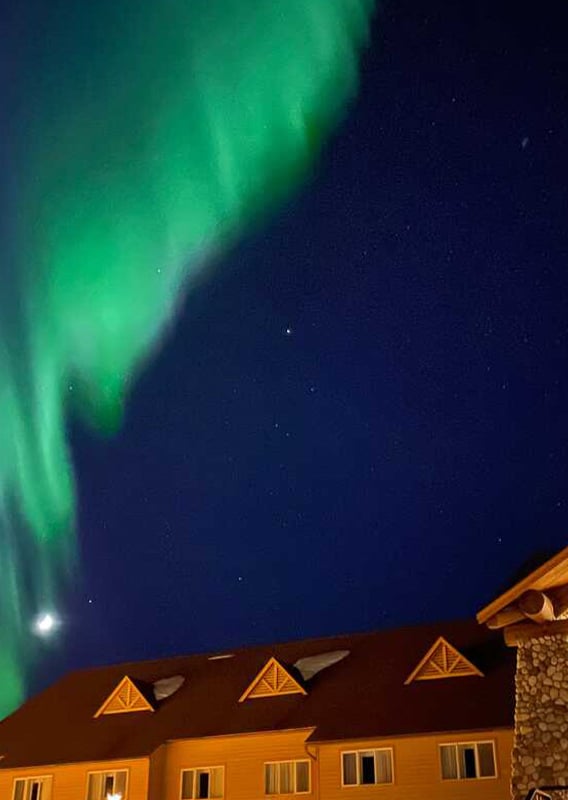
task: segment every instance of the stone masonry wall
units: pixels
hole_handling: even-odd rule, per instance
[[[512,761],[512,797],[516,800],[524,799],[531,787],[558,785],[568,786],[568,637],[563,635],[541,637],[518,646],[517,653],[516,687],[515,737]],[[554,792],[555,800],[568,800],[568,792]]]

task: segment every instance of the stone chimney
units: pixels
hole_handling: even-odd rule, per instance
[[[526,797],[529,789],[536,787],[568,785],[568,635],[546,635],[518,644],[517,651],[515,726],[512,760],[512,797],[516,800]],[[560,798],[563,794],[568,799],[568,793],[556,792],[554,796]]]
[[[515,716],[511,795],[512,800],[524,800],[531,789],[541,788],[554,800],[568,800],[568,791],[559,787],[568,787],[568,619],[568,547],[559,553],[495,600],[478,614],[478,621],[493,629],[503,629],[505,641],[510,646],[518,648],[515,687]]]

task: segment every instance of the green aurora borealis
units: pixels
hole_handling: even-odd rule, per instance
[[[57,605],[58,595],[77,563],[74,542],[75,488],[66,435],[66,419],[73,414],[102,430],[113,431],[120,425],[125,397],[133,380],[159,342],[193,276],[301,181],[356,89],[359,52],[367,37],[374,0],[101,0],[95,3],[41,1],[22,58],[25,64],[17,87],[21,100],[12,127],[17,141],[9,219],[3,226],[5,273],[0,312],[0,404],[3,422],[0,432],[0,717],[21,702],[36,646],[29,626],[35,612]]]

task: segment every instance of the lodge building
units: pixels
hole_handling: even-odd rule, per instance
[[[315,800],[520,800],[536,787],[568,785],[568,619],[568,547],[483,609],[477,619],[239,649],[233,652],[195,655],[123,664],[73,672],[33,698],[0,724],[0,800],[291,800],[296,794]],[[560,789],[546,790],[549,797],[565,797]]]

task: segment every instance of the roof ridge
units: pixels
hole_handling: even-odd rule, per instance
[[[142,665],[146,666],[156,663],[183,661],[201,658],[206,660],[216,656],[231,655],[237,656],[241,653],[249,653],[256,650],[260,652],[278,648],[308,643],[326,642],[347,638],[362,638],[375,635],[385,635],[396,632],[402,633],[409,630],[430,629],[456,624],[476,624],[474,617],[462,617],[449,620],[411,623],[404,625],[391,625],[381,628],[377,628],[326,635],[303,637],[278,641],[270,641],[230,648],[216,650],[188,652],[179,654],[157,656],[151,658],[133,659],[71,669],[62,675],[59,680],[67,675],[71,674],[96,672]]]

